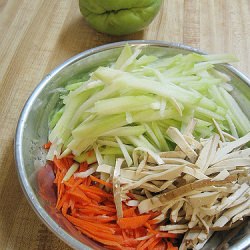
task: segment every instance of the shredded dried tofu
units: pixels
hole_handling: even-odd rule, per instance
[[[131,150],[133,158],[128,158],[128,150],[123,147],[123,143],[118,136],[116,140],[120,146],[124,158],[118,158],[114,165],[105,163],[103,159],[99,157],[97,171],[106,175],[112,180],[114,197],[118,218],[123,217],[122,200],[129,206],[137,206],[140,213],[146,213],[150,211],[158,211],[162,213],[155,218],[153,223],[157,224],[161,222],[160,231],[166,231],[179,234],[185,233],[180,249],[192,248],[200,250],[215,231],[227,229],[250,214],[250,149],[244,145],[250,141],[250,133],[241,138],[228,139],[215,120],[213,122],[219,134],[213,134],[210,138],[197,141],[192,134],[197,121],[191,120],[182,134],[177,128],[169,127],[166,134],[177,145],[173,151],[161,152],[156,153],[145,147],[138,147]],[[134,195],[132,199],[128,193]],[[96,146],[95,151],[99,152]]]

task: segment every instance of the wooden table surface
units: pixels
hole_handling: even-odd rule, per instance
[[[120,37],[112,37],[98,33],[87,26],[78,9],[78,1],[62,0],[0,0],[0,249],[71,249],[49,231],[38,218],[30,207],[20,187],[15,169],[14,154],[14,135],[19,115],[26,100],[40,80],[56,66],[60,64],[66,59],[78,53],[90,48],[115,41],[139,39],[161,40],[182,43],[196,47],[207,52],[221,53],[226,52],[235,54],[241,60],[234,65],[249,77],[250,73],[250,0],[165,0],[160,13],[154,21],[146,30],[131,35]]]

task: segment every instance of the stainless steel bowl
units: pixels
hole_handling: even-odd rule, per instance
[[[129,43],[133,46],[140,46],[144,54],[165,55],[175,55],[179,53],[185,54],[193,52],[199,53],[203,52],[185,45],[155,41],[139,40],[141,41],[128,41],[109,44],[92,49],[79,54],[71,58],[59,66],[46,76],[38,85],[29,98],[24,107],[19,120],[16,132],[15,145],[15,155],[17,170],[22,188],[27,198],[34,210],[43,222],[60,238],[70,246],[76,249],[102,249],[97,243],[80,234],[55,210],[54,205],[53,189],[49,175],[50,171],[49,167],[44,168],[45,162],[45,153],[42,148],[42,145],[47,142],[48,128],[47,122],[49,113],[55,106],[58,100],[59,96],[54,90],[66,84],[68,80],[97,67],[97,66],[104,65],[116,59],[125,44]],[[247,116],[250,118],[250,114],[249,110],[250,104],[250,80],[244,75],[230,65],[222,65],[217,68],[228,74],[232,79],[232,83],[235,87],[233,94],[235,98]],[[239,239],[230,246],[231,249],[243,249],[250,245],[250,235],[237,238]],[[39,191],[39,182],[37,178],[38,174],[46,176],[44,185],[48,187],[47,193],[43,194]],[[218,242],[218,238],[206,244],[206,249],[212,249]],[[47,195],[47,199],[43,197]]]

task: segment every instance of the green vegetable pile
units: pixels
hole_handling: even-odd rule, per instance
[[[116,62],[107,67],[100,67],[90,74],[89,79],[68,85],[68,94],[63,97],[64,106],[52,116],[50,123],[51,131],[48,138],[52,144],[46,159],[52,160],[54,156],[61,157],[71,153],[75,156],[76,161],[81,162],[86,160],[85,151],[94,148],[98,162],[112,161],[122,155],[130,167],[132,154],[135,147],[143,147],[155,152],[172,150],[175,145],[166,134],[168,127],[172,126],[184,131],[189,121],[194,118],[198,121],[193,134],[197,139],[210,137],[216,130],[216,123],[226,133],[230,134],[237,138],[244,135],[250,131],[250,122],[230,93],[233,89],[228,76],[214,68],[216,64],[232,62],[236,59],[230,55],[201,55],[193,53],[185,55],[179,54],[175,56],[158,58],[150,55],[142,55],[139,48],[132,49],[128,44],[124,48]]]

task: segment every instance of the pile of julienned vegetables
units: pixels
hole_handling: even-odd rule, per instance
[[[48,149],[47,160],[53,162],[57,192],[57,208],[79,231],[110,249],[171,249],[176,247],[201,249],[216,229],[227,229],[248,215],[250,188],[248,184],[249,179],[250,153],[246,145],[249,141],[250,121],[234,98],[232,92],[240,93],[230,82],[229,76],[217,70],[214,65],[234,61],[234,57],[230,55],[201,55],[193,53],[185,55],[179,54],[174,56],[141,54],[140,46],[133,48],[126,45],[116,61],[95,69],[69,81],[64,88],[60,88],[56,91],[61,97],[49,118],[49,143],[44,146]],[[241,103],[250,104],[248,97],[242,95]]]
[[[153,219],[161,213],[157,212],[151,212],[140,215],[136,206],[128,206],[123,202],[123,218],[117,219],[117,214],[112,191],[112,184],[99,179],[92,175],[85,178],[75,178],[72,175],[67,181],[63,181],[65,175],[74,162],[70,155],[61,159],[54,158],[55,183],[57,187],[57,203],[56,208],[62,211],[62,213],[79,231],[98,242],[103,244],[107,249],[123,249],[127,250],[134,249],[179,249],[173,245],[177,245],[177,241],[179,237],[175,234],[164,232],[160,232],[157,228],[156,221]],[[80,166],[77,172],[82,172],[88,170],[88,164],[84,161]],[[127,194],[132,198],[134,198],[132,194]]]

